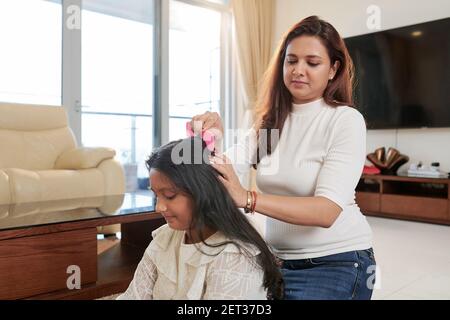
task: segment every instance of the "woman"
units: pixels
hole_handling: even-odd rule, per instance
[[[283,262],[282,267],[286,299],[371,299],[375,265],[372,247],[372,233],[369,225],[355,202],[355,189],[362,173],[366,151],[366,130],[364,118],[352,105],[352,62],[342,38],[331,24],[312,15],[292,27],[284,38],[268,70],[257,106],[258,116],[253,129],[242,141],[228,150],[225,156],[218,156],[211,160],[213,167],[222,174],[221,180],[237,205],[249,212],[256,211],[267,216],[266,229],[266,240]],[[217,130],[223,133],[222,121],[216,113],[206,113],[192,118],[191,124],[196,131]],[[246,173],[253,164],[257,170],[256,182],[260,193],[253,194],[242,187],[237,176]],[[267,142],[279,133],[279,140],[265,145],[264,129],[268,132]],[[228,163],[232,158],[234,166]]]
[[[170,143],[156,150],[146,162],[150,173],[150,184],[157,198],[156,211],[162,214],[167,224],[153,232],[153,240],[145,252],[128,290],[117,299],[183,299],[188,300],[211,299],[249,299],[256,300],[269,298],[278,299],[282,298],[282,277],[275,258],[260,235],[240,212],[224,187],[218,180],[218,172],[210,166],[206,156],[210,154],[204,142],[198,138],[190,138]],[[201,151],[199,155],[195,155],[196,149]]]

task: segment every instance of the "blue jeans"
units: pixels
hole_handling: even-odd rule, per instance
[[[315,258],[296,260],[283,260],[281,269],[283,276],[285,289],[284,291],[285,295],[284,299],[289,300],[370,300],[375,282],[375,273],[376,264],[373,249],[367,249],[368,250],[353,251]]]

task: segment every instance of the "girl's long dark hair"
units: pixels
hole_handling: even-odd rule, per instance
[[[219,231],[231,240],[217,245],[222,246],[231,242],[249,257],[249,253],[238,241],[253,245],[260,251],[257,262],[264,272],[263,286],[267,289],[269,299],[281,299],[283,295],[283,285],[282,276],[276,259],[264,240],[258,232],[236,206],[233,200],[224,186],[218,178],[219,173],[210,165],[207,156],[209,152],[200,138],[195,137],[176,141],[167,144],[154,151],[146,162],[147,168],[156,170],[167,177],[179,191],[191,197],[194,204],[191,229],[201,231],[207,227]],[[199,232],[203,243],[212,246],[205,242],[203,235]]]

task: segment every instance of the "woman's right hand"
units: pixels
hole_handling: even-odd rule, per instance
[[[195,134],[200,134],[205,131],[208,130],[217,137],[218,141],[222,139],[224,132],[222,120],[219,114],[215,112],[210,112],[208,111],[204,113],[193,117],[190,122],[192,128]]]

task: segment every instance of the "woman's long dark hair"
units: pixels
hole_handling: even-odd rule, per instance
[[[147,168],[156,170],[166,176],[178,190],[192,198],[194,204],[191,230],[203,230],[207,227],[219,231],[231,240],[216,246],[222,246],[231,242],[249,257],[249,252],[242,246],[237,241],[253,245],[260,250],[257,262],[264,272],[264,286],[267,290],[269,299],[281,299],[283,295],[283,285],[282,276],[276,259],[261,236],[236,206],[233,200],[224,186],[218,178],[219,173],[210,165],[207,156],[209,152],[200,138],[195,137],[176,141],[167,144],[154,151],[146,162]],[[209,246],[213,246],[205,242],[203,235],[199,232],[202,242]]]
[[[304,35],[317,37],[326,48],[330,59],[331,65],[338,61],[340,65],[332,81],[329,82],[323,94],[324,101],[329,105],[334,107],[347,105],[348,106],[353,106],[353,87],[354,67],[351,57],[343,40],[335,28],[329,23],[316,16],[311,16],[304,19],[291,27],[285,35],[276,51],[268,68],[265,73],[263,81],[259,91],[259,95],[256,107],[256,122],[254,128],[258,134],[260,129],[267,129],[268,136],[267,141],[267,145],[263,150],[263,154],[259,155],[259,146],[257,156],[257,164],[266,155],[270,155],[275,147],[270,145],[270,137],[271,129],[278,129],[280,137],[286,119],[292,110],[292,96],[284,83],[283,72],[287,49],[290,43],[295,39]],[[257,140],[261,143],[265,143],[265,141],[259,141],[259,134]],[[254,165],[255,170],[258,165]]]

